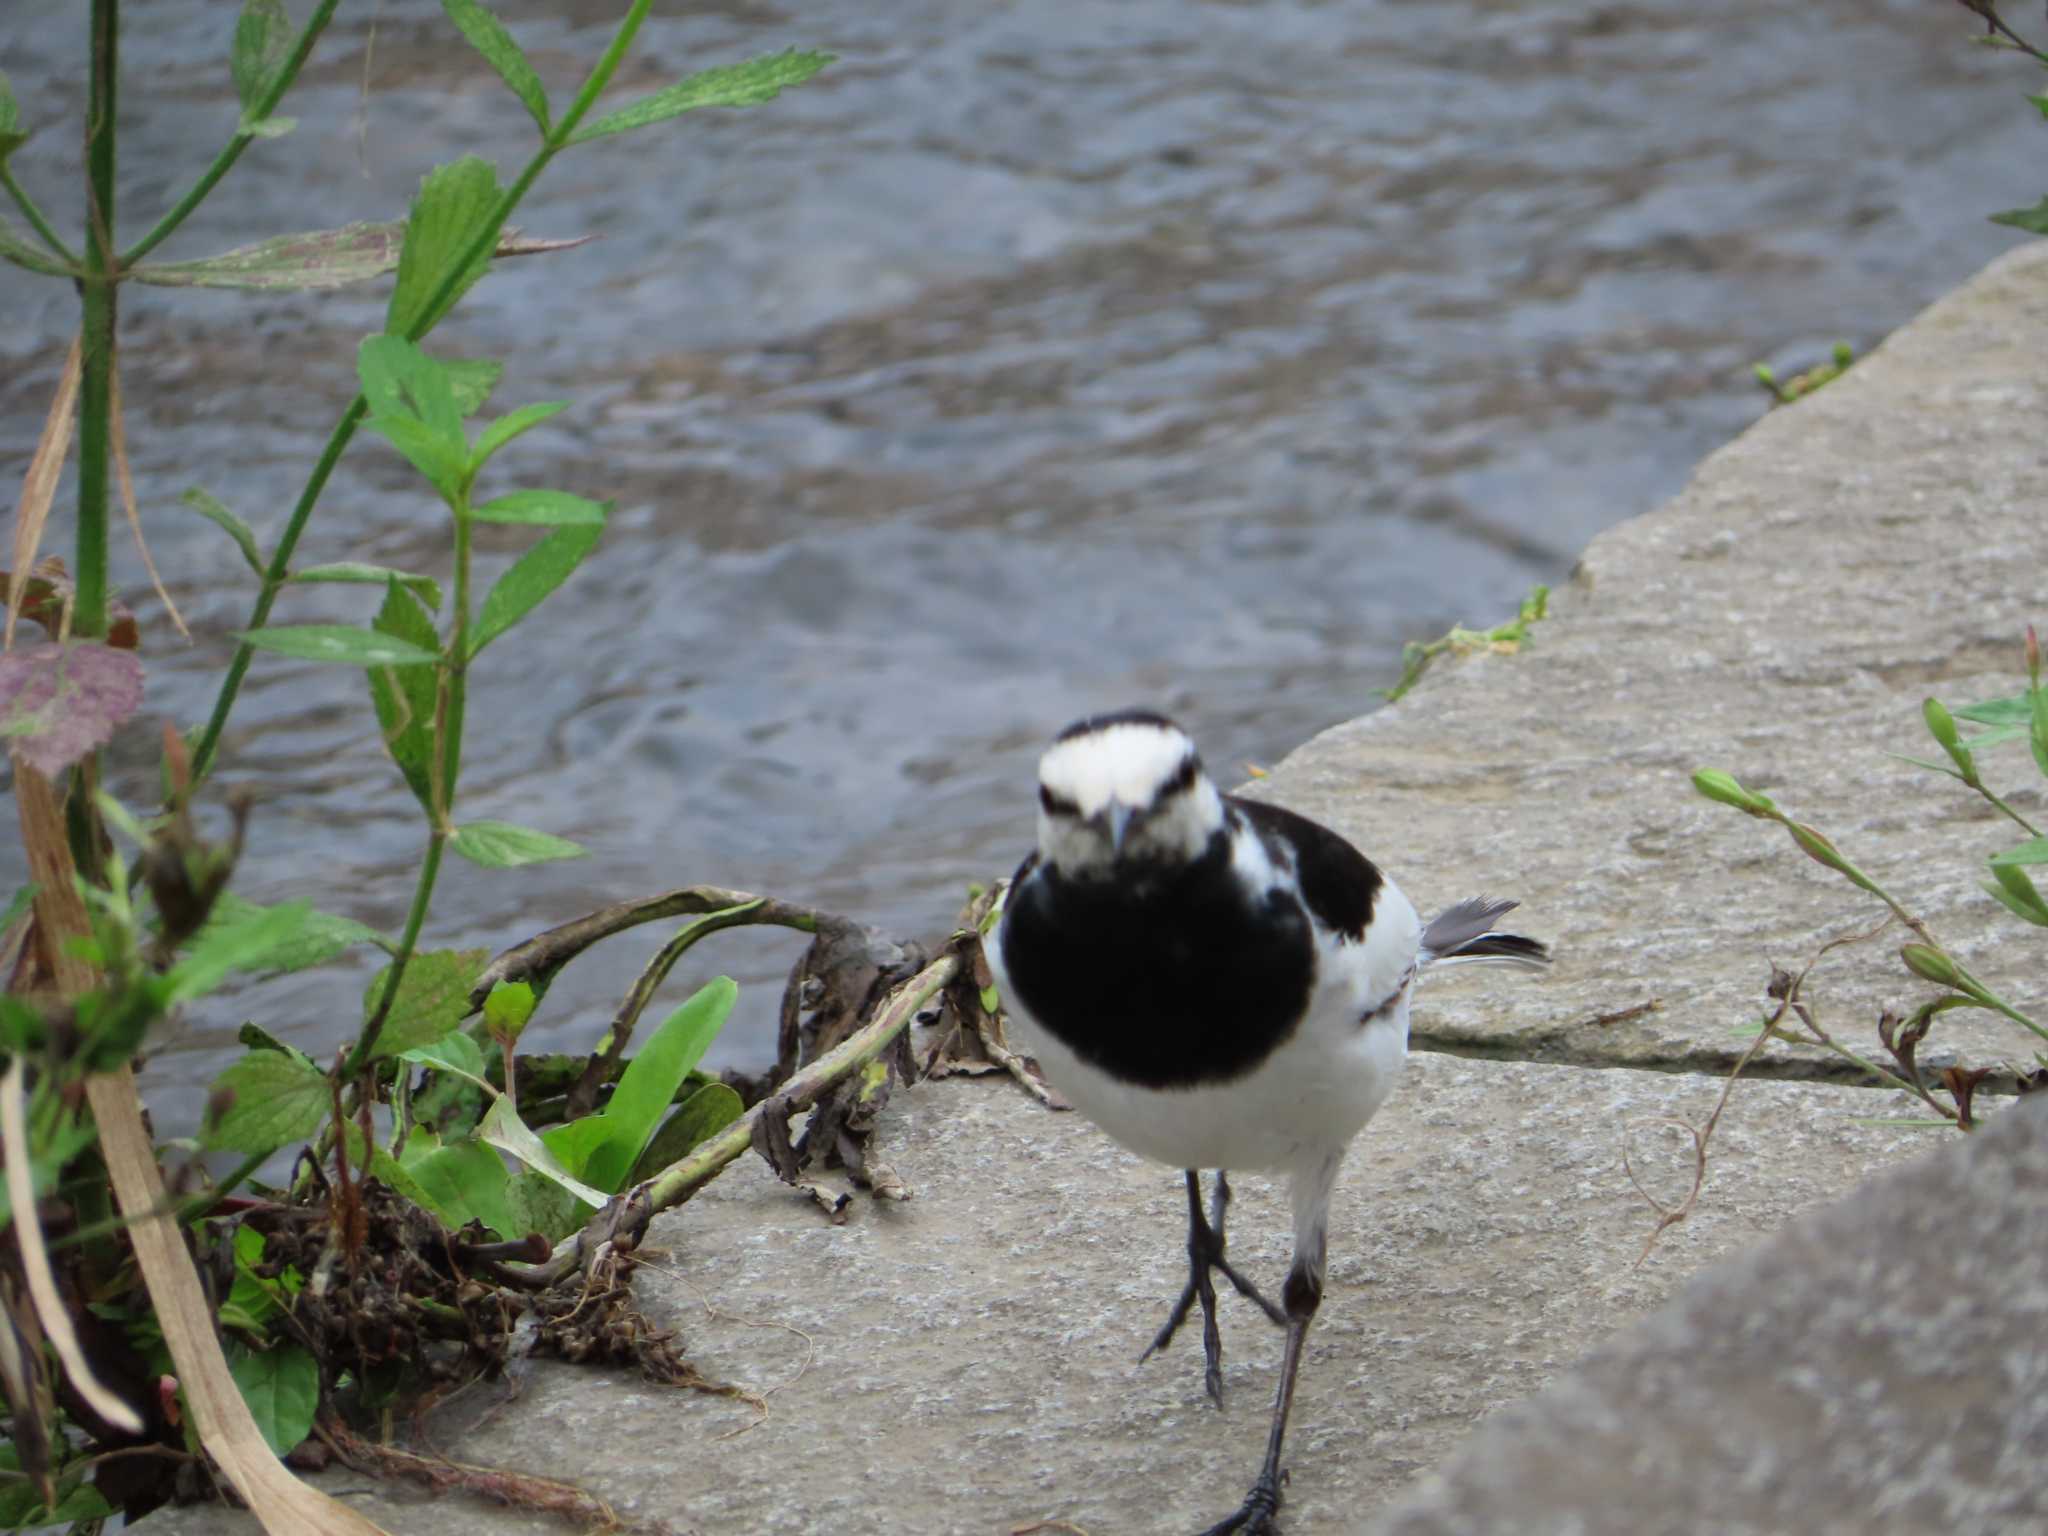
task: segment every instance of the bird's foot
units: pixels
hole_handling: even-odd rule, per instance
[[[1281,1485],[1285,1478],[1284,1472],[1277,1476],[1263,1473],[1249,1492],[1240,1508],[1225,1520],[1205,1529],[1199,1536],[1282,1536],[1276,1519],[1282,1502]]]
[[[1201,1210],[1197,1176],[1189,1172],[1190,1222],[1187,1245],[1190,1279],[1161,1329],[1140,1357],[1141,1362],[1166,1348],[1198,1300],[1202,1306],[1206,1393],[1220,1407],[1222,1403],[1221,1340],[1216,1315],[1216,1292],[1212,1275],[1220,1272],[1240,1294],[1257,1304],[1277,1324],[1285,1326],[1287,1316],[1225,1259],[1225,1216],[1230,1195],[1226,1177],[1219,1172],[1211,1210],[1206,1218]]]

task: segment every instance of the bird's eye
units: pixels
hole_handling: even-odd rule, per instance
[[[1039,803],[1047,815],[1079,817],[1079,808],[1076,803],[1056,793],[1042,784],[1039,789]]]

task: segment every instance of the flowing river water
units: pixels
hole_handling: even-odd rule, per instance
[[[586,861],[497,873],[450,861],[427,939],[495,948],[603,901],[701,881],[837,908],[905,935],[942,932],[969,882],[1008,870],[1030,836],[1034,754],[1071,716],[1147,700],[1189,723],[1224,779],[1375,703],[1406,639],[1507,617],[1532,583],[1560,581],[1593,532],[1653,506],[1764,407],[1750,364],[1809,365],[1840,339],[1865,347],[2020,237],[1983,215],[2037,198],[2043,136],[2028,66],[1971,45],[1969,15],[1943,0],[1655,0],[1565,7],[1503,0],[909,0],[737,1],[656,16],[622,77],[621,100],[695,69],[789,46],[828,48],[840,62],[769,106],[701,114],[562,156],[515,220],[529,235],[599,237],[576,251],[501,265],[435,337],[442,353],[508,360],[497,403],[575,402],[505,456],[506,479],[617,500],[605,542],[568,588],[483,660],[472,684],[463,808],[579,839]],[[384,288],[267,297],[127,287],[121,316],[128,441],[152,551],[197,641],[177,642],[124,534],[115,574],[145,623],[149,720],[202,718],[254,587],[230,545],[175,500],[203,484],[272,539],[351,386],[355,342],[381,323]],[[297,131],[256,145],[162,257],[194,257],[277,233],[399,215],[427,166],[477,152],[511,176],[532,143],[526,115],[427,0],[347,3],[286,106]],[[423,830],[379,743],[360,672],[261,658],[230,727],[219,782],[262,794],[238,888],[258,901],[300,897],[394,930],[402,920]],[[127,6],[118,211],[130,239],[192,180],[233,126],[226,0]],[[321,1053],[355,1028],[368,954],[201,1004],[149,1074],[167,1135],[185,1127],[244,1016]],[[10,0],[0,12],[0,61],[40,134],[12,163],[65,230],[77,230],[85,17],[73,0]],[[345,459],[301,547],[305,562],[356,559],[445,573],[446,522],[393,452],[365,434]],[[18,483],[77,317],[70,288],[0,266],[0,478]],[[563,100],[624,7],[590,0],[510,0],[498,7]],[[751,985],[713,1064],[763,1060],[790,938],[722,934],[691,957]],[[637,934],[565,973],[531,1038],[584,1047],[655,938]],[[292,590],[276,621],[367,620],[369,588]],[[153,779],[153,731],[133,728],[113,750],[113,783],[142,802]],[[0,879],[20,881],[19,840],[0,837]],[[1402,874],[1396,840],[1368,850]],[[524,541],[490,537],[493,564]]]

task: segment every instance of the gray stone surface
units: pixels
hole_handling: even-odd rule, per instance
[[[1182,1203],[1176,1175],[1123,1154],[1076,1116],[1040,1110],[1004,1080],[931,1083],[908,1094],[887,1124],[883,1152],[916,1191],[901,1207],[862,1204],[837,1228],[750,1158],[653,1231],[670,1256],[635,1282],[650,1316],[675,1328],[705,1372],[768,1393],[765,1419],[739,1403],[652,1387],[618,1373],[547,1364],[526,1372],[523,1394],[466,1431],[442,1420],[435,1441],[457,1459],[567,1477],[610,1499],[629,1519],[663,1518],[704,1536],[882,1530],[998,1536],[1017,1524],[1059,1517],[1095,1535],[1193,1531],[1235,1507],[1257,1466],[1279,1356],[1280,1336],[1242,1300],[1224,1301],[1226,1410],[1208,1405],[1192,1336],[1140,1367],[1135,1360],[1184,1277]],[[1929,1145],[1928,1135],[1854,1123],[1872,1096],[1833,1086],[1755,1083],[1733,1099],[1699,1211],[1635,1268],[1654,1221],[1621,1170],[1621,1136],[1634,1124],[1637,1171],[1654,1191],[1676,1198],[1690,1182],[1690,1152],[1658,1116],[1705,1117],[1719,1090],[1706,1078],[1418,1057],[1398,1094],[1356,1145],[1337,1192],[1328,1295],[1309,1346],[1290,1444],[1289,1536],[1347,1531],[1454,1449],[1478,1417],[1537,1389],[1610,1331],[1660,1303],[1704,1262],[1739,1250],[1844,1187]],[[415,1504],[386,1489],[364,1503],[398,1536],[499,1536],[543,1527],[459,1498]],[[1253,1276],[1276,1285],[1287,1261],[1285,1201],[1276,1185],[1249,1174],[1236,1181],[1232,1245]],[[195,1509],[151,1519],[150,1536],[247,1536],[248,1518]],[[457,1416],[483,1415],[500,1394],[476,1388]],[[359,1490],[363,1480],[334,1474],[322,1486]]]
[[[2048,1098],[2035,1097],[1972,1137],[1886,1177],[1881,1187],[1796,1220],[1758,1251],[1709,1271],[1663,1309],[1601,1348],[1541,1394],[1492,1416],[1441,1471],[1370,1529],[1372,1536],[1444,1536],[1479,1531],[1610,1536],[1711,1532],[1726,1536],[1989,1532],[2020,1536],[2048,1531],[2048,1284],[2038,1260],[2048,1249]]]
[[[2002,259],[1817,394],[1768,418],[1707,460],[1680,498],[1595,538],[1525,651],[1440,665],[1407,700],[1316,737],[1253,790],[1348,831],[1426,910],[1477,890],[1523,899],[1520,922],[1557,942],[1557,976],[1532,996],[1447,985],[1417,1017],[1434,1044],[1465,1051],[1549,1060],[1723,1068],[1745,1045],[1730,1028],[1756,1017],[1771,960],[1796,969],[1827,939],[1881,919],[1882,907],[1797,852],[1783,830],[1699,798],[1689,779],[1698,766],[1723,767],[1822,829],[2014,1000],[2047,1007],[2027,930],[1979,890],[1983,858],[2024,837],[1961,786],[1886,755],[1937,756],[1919,718],[1927,693],[1957,704],[2020,691],[2024,625],[2041,619],[2048,546],[2042,421],[2048,418],[2048,247],[2037,243]],[[1873,944],[1831,955],[1809,984],[1827,1025],[1872,1047],[1879,1008],[1933,995],[1896,962],[1897,928]],[[1947,1014],[1926,1047],[1983,1062],[2024,1051],[2033,1038],[1987,1014]],[[2023,744],[1987,753],[1990,775],[2037,824],[2045,801]],[[1820,1072],[1834,1059],[1772,1046],[1759,1071]],[[1656,1009],[1630,1022],[1595,1021],[1651,1001]]]

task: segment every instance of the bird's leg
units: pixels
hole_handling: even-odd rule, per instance
[[[1260,1473],[1237,1512],[1200,1534],[1209,1536],[1277,1536],[1276,1518],[1282,1501],[1284,1474],[1281,1464],[1282,1447],[1305,1337],[1321,1298],[1321,1277],[1297,1261],[1282,1290],[1287,1316],[1287,1332],[1281,1374],[1264,1461]]]
[[[1292,1192],[1295,1228],[1295,1255],[1282,1292],[1287,1332],[1280,1377],[1265,1456],[1259,1474],[1239,1509],[1225,1520],[1204,1530],[1199,1536],[1280,1536],[1277,1522],[1285,1476],[1280,1458],[1306,1335],[1321,1300],[1326,1260],[1327,1215],[1330,1195],[1342,1152],[1296,1176]]]
[[[1188,1254],[1191,1277],[1160,1331],[1141,1356],[1141,1361],[1166,1347],[1198,1299],[1202,1305],[1205,1358],[1205,1389],[1220,1407],[1222,1400],[1221,1347],[1212,1271],[1221,1272],[1239,1292],[1259,1305],[1276,1323],[1285,1324],[1289,1320],[1225,1259],[1225,1221],[1230,1194],[1226,1173],[1218,1171],[1211,1211],[1204,1217],[1198,1171],[1191,1169],[1185,1171],[1189,1210]]]

